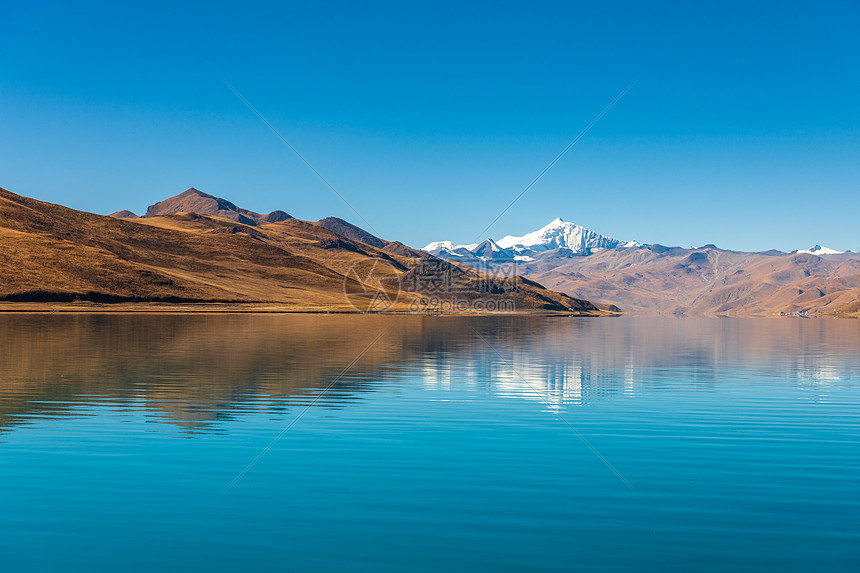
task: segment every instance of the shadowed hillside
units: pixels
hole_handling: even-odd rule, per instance
[[[127,403],[148,410],[154,418],[179,424],[191,431],[213,429],[224,416],[242,416],[252,400],[274,412],[309,403],[308,396],[327,394],[315,407],[346,407],[364,394],[386,386],[385,377],[399,368],[421,368],[428,383],[446,384],[461,376],[450,368],[460,363],[473,373],[487,367],[495,349],[506,349],[506,358],[525,379],[500,377],[497,382],[523,391],[532,400],[534,389],[549,403],[605,400],[607,388],[626,393],[662,382],[638,376],[643,367],[671,372],[690,360],[698,365],[696,383],[703,393],[721,380],[720,364],[745,360],[772,362],[775,356],[793,356],[779,363],[785,373],[801,373],[811,386],[825,386],[839,379],[828,356],[830,352],[849,354],[857,348],[857,325],[852,321],[709,320],[695,319],[666,322],[657,318],[622,318],[623,328],[608,320],[558,320],[539,317],[464,317],[454,321],[431,316],[306,315],[122,315],[80,314],[54,315],[4,314],[0,316],[0,336],[5,342],[0,351],[0,442],[4,431],[33,419],[61,414],[82,404],[98,401],[109,407]],[[331,379],[347,371],[332,387]],[[553,356],[551,365],[540,358]],[[428,362],[426,356],[441,357]]]
[[[316,222],[316,224],[347,238],[354,240],[382,249],[388,244],[388,242],[373,235],[358,227],[347,222],[342,219],[334,217],[328,217]]]

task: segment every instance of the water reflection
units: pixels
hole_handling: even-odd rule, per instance
[[[578,405],[620,394],[633,396],[677,384],[704,391],[739,372],[766,374],[768,380],[825,389],[857,376],[855,357],[860,339],[860,321],[624,318],[612,319],[310,315],[2,315],[0,321],[0,430],[46,417],[64,415],[83,405],[103,404],[144,410],[156,420],[168,421],[192,431],[217,430],[219,422],[252,410],[271,410],[275,415],[296,404],[306,404],[331,385],[319,407],[341,408],[373,391],[390,376],[412,377],[427,388],[455,388],[542,401],[551,406]]]

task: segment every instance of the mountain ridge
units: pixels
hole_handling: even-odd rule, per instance
[[[568,222],[557,216],[551,222],[535,231],[519,236],[507,235],[496,241],[489,237],[480,243],[466,244],[458,244],[448,240],[434,241],[427,244],[422,250],[434,254],[449,254],[467,256],[466,250],[473,255],[478,247],[489,241],[498,246],[500,250],[510,249],[520,253],[525,251],[540,252],[558,249],[567,249],[576,254],[589,255],[604,249],[637,248],[650,245],[632,240],[620,240],[595,232],[575,223]],[[807,249],[797,249],[789,251],[780,251],[776,249],[765,251],[735,251],[738,252],[775,252],[786,254],[836,255],[854,252],[850,250],[841,251],[817,244]],[[667,247],[657,244],[649,244],[660,248],[683,248],[681,247]],[[717,249],[716,245],[708,244],[700,248],[710,247]]]
[[[109,215],[115,218],[150,218],[184,212],[215,216],[230,220],[247,225],[256,226],[292,219],[292,216],[281,210],[276,210],[264,215],[259,213],[238,207],[228,200],[208,194],[191,187],[186,191],[158,202],[148,207],[144,215],[139,216],[128,210],[118,211]]]
[[[578,224],[565,221],[558,216],[544,227],[521,236],[508,235],[497,241],[489,237],[480,243],[465,245],[456,244],[451,241],[437,241],[429,243],[422,249],[435,255],[469,256],[463,251],[471,252],[474,256],[478,248],[485,250],[487,242],[496,247],[495,251],[507,251],[512,253],[510,258],[521,257],[532,257],[542,252],[565,248],[576,254],[587,254],[607,248],[621,248],[639,246],[637,242],[620,240],[591,231]]]

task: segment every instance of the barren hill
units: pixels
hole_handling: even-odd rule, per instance
[[[127,210],[122,210],[109,214],[110,218],[111,217],[123,219],[135,219],[139,217],[131,211]]]
[[[392,309],[406,310],[421,294],[420,289],[408,291],[392,284],[371,281],[350,271],[364,261],[381,261],[395,279],[418,277],[416,284],[427,284],[426,275],[442,272],[458,277],[468,297],[513,300],[517,309],[599,314],[594,304],[545,289],[527,281],[500,281],[431,257],[418,258],[385,251],[368,244],[352,240],[319,225],[290,218],[271,223],[245,224],[230,218],[187,212],[156,213],[198,204],[195,198],[213,199],[196,191],[167,207],[152,208],[147,217],[129,220],[97,215],[31,199],[0,188],[0,300],[10,302],[61,302],[65,301],[266,304],[288,309],[353,310],[343,292],[382,291],[398,301]],[[249,213],[219,199],[217,212]]]
[[[184,212],[215,216],[238,222],[247,225],[258,225],[292,219],[291,215],[279,210],[264,215],[238,207],[229,201],[202,192],[192,187],[182,193],[159,202],[149,207],[143,217],[147,218],[167,215]],[[137,217],[132,211],[124,210],[109,215],[116,218],[135,218]]]
[[[382,249],[388,244],[388,242],[342,219],[334,217],[327,217],[316,222],[316,224],[335,232],[344,237],[370,245]]]
[[[710,245],[695,249],[650,245],[642,248],[601,251],[592,255],[570,257],[558,266],[556,261],[525,263],[520,269],[523,274],[551,288],[578,295],[597,302],[611,302],[626,310],[642,314],[757,316],[801,312],[830,312],[860,299],[860,254],[848,253],[837,255],[788,254],[777,251],[754,253],[723,250]]]

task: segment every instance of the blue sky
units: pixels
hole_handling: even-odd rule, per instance
[[[21,2],[4,6],[0,58],[0,186],[20,194],[103,214],[126,208],[140,213],[150,204],[193,186],[259,212],[281,209],[305,220],[337,215],[367,228],[224,84],[227,79],[316,167],[383,237],[420,247],[434,239],[469,242],[630,82],[636,85],[487,233],[495,238],[532,231],[558,216],[619,238],[682,246],[710,243],[741,250],[805,248],[816,242],[835,248],[860,250],[856,210],[860,189],[860,45],[856,31],[860,10],[856,2],[693,5],[689,3],[397,3],[297,3],[278,6],[252,3],[89,4],[85,7]]]

